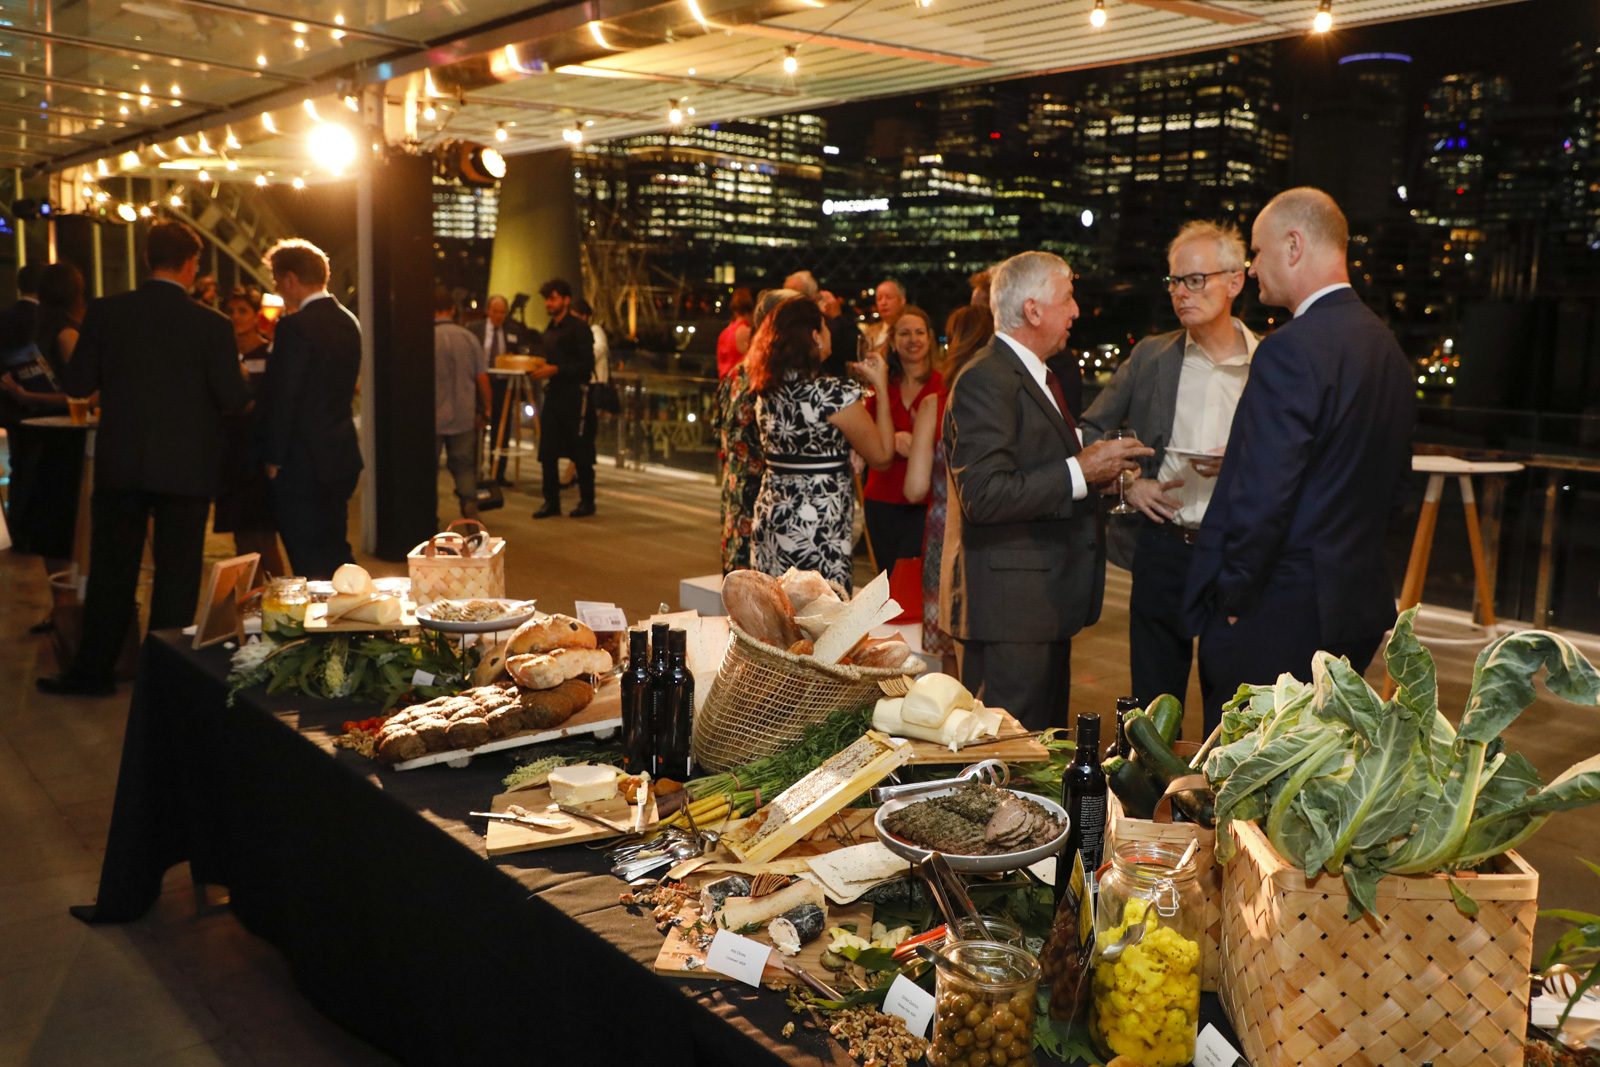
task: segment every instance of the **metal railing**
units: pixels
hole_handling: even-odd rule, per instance
[[[618,390],[622,409],[620,415],[602,415],[597,434],[597,448],[604,455],[609,444],[615,465],[637,469],[650,464],[715,475],[717,471],[718,428],[713,417],[717,378],[647,372],[613,372],[611,380]]]

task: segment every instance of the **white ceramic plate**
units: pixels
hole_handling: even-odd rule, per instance
[[[416,610],[417,622],[425,628],[448,633],[493,633],[513,630],[536,615],[535,601],[487,598],[469,598],[475,600],[491,600],[499,605],[508,613],[500,618],[480,621],[464,621],[440,620],[432,618],[432,611],[438,604],[466,604],[467,600],[438,601]]]
[[[1070,829],[1070,818],[1059,804],[1044,797],[1015,790],[1008,790],[1016,795],[1038,803],[1063,824],[1058,836],[1043,845],[1023,851],[991,855],[966,855],[943,853],[953,871],[976,873],[1003,873],[1027,867],[1060,852]],[[887,801],[876,812],[874,823],[879,840],[895,854],[913,863],[918,863],[930,856],[931,852],[891,833],[885,826],[885,819],[894,812],[906,806],[954,792],[960,786],[952,786],[938,791]]]
[[[1165,451],[1170,454],[1187,459],[1201,459],[1220,460],[1224,454],[1168,446]]]

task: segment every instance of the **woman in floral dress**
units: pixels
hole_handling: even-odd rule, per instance
[[[831,337],[816,302],[799,296],[781,303],[771,316],[771,333],[754,341],[747,362],[766,467],[755,506],[751,538],[753,568],[778,576],[791,567],[816,571],[849,590],[853,582],[851,554],[855,498],[848,453],[853,447],[874,470],[886,469],[895,458],[893,425],[888,404],[879,405],[876,417],[868,413],[859,383],[821,374],[821,363],[831,353]],[[887,389],[887,366],[880,356],[850,366],[880,393]]]

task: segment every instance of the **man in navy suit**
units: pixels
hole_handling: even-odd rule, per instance
[[[1279,194],[1261,211],[1253,227],[1251,275],[1259,281],[1261,303],[1292,309],[1294,318],[1261,341],[1236,413],[1213,499],[1202,524],[1186,591],[1186,618],[1200,637],[1199,656],[1207,732],[1214,728],[1239,685],[1271,683],[1284,671],[1309,682],[1311,657],[1318,649],[1345,656],[1358,671],[1364,671],[1396,616],[1394,590],[1384,553],[1385,530],[1410,466],[1415,404],[1411,371],[1393,335],[1350,288],[1346,263],[1348,224],[1335,202],[1320,190],[1302,187]]]

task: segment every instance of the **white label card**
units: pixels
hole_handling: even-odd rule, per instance
[[[755,987],[760,987],[763,972],[772,949],[768,946],[719,927],[707,954],[706,967]]]
[[[629,629],[625,612],[611,603],[575,601],[575,610],[578,620],[592,630],[598,632],[623,631]]]
[[[897,1016],[905,1021],[908,1031],[915,1036],[925,1036],[935,1011],[935,997],[903,975],[898,975],[890,986],[884,1002],[883,1011],[887,1014]]]
[[[435,684],[436,680],[436,676],[420,669],[414,671],[412,682],[413,686],[431,686]]]
[[[1243,1056],[1224,1038],[1213,1024],[1207,1024],[1198,1037],[1193,1061],[1194,1067],[1234,1067],[1238,1064],[1246,1063]]]

